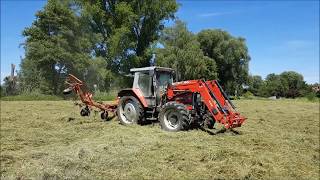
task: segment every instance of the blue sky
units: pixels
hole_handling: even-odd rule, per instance
[[[246,38],[251,58],[249,66],[251,74],[265,76],[270,73],[280,73],[284,71],[293,70],[302,74],[308,83],[312,83],[319,82],[319,1],[217,1],[189,1],[178,1],[181,5],[177,13],[177,17],[187,23],[188,27],[192,32],[196,33],[204,29],[217,28],[225,30],[229,32],[234,36],[240,36]],[[21,34],[24,28],[30,26],[35,18],[34,14],[44,6],[47,1],[29,0],[31,1],[13,0],[1,1],[1,79],[10,73],[10,63],[20,64],[20,57],[23,57],[24,52],[23,48],[18,46],[25,40]]]

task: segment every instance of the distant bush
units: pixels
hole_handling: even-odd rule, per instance
[[[58,96],[50,95],[36,94],[38,95],[28,95],[22,94],[24,95],[19,95],[9,96],[1,97],[1,101],[46,101],[44,100],[50,101],[54,101],[63,100],[63,98]]]
[[[53,95],[47,95],[43,94],[36,90],[35,91],[29,92],[24,92],[18,95],[14,95],[6,96],[1,95],[1,101],[42,101],[46,100],[51,101],[63,100],[64,98],[59,96]]]
[[[253,93],[249,92],[251,91],[246,91],[248,92],[245,92],[242,96],[247,99],[253,99],[254,97]]]
[[[96,91],[98,92],[94,93],[93,98],[96,101],[112,101],[116,99],[117,95],[117,91],[104,92]]]
[[[318,99],[317,94],[315,92],[311,92],[307,94],[306,95],[305,97],[310,101],[316,101],[314,100]]]
[[[272,96],[288,98],[293,98],[310,96],[312,98],[310,93],[316,90],[320,85],[316,83],[312,85],[305,82],[303,76],[297,72],[291,71],[285,71],[280,74],[270,73],[264,80],[259,76],[255,76],[249,75],[247,85],[245,89],[251,92],[256,96],[265,97],[270,97]]]
[[[6,93],[4,88],[2,84],[0,87],[0,97],[6,96]]]
[[[67,100],[72,100],[79,99],[77,95],[74,93],[69,94],[71,95],[62,95],[61,93],[61,96],[53,95],[46,95],[41,93],[40,90],[35,90],[31,92],[30,91],[26,91],[18,95],[16,95],[6,96],[5,94],[1,94],[1,100],[4,101],[43,101],[47,100],[48,101]],[[116,99],[118,90],[111,90],[108,92],[104,92],[98,91],[94,93],[93,98],[96,101],[112,101]]]

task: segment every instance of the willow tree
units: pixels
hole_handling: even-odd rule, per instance
[[[242,85],[246,84],[248,80],[248,66],[250,58],[246,44],[245,39],[240,37],[234,37],[227,32],[222,30],[209,29],[207,30],[203,30],[197,35],[200,46],[204,54],[214,60],[217,66],[218,79],[223,86],[229,94],[236,94],[242,89]]]
[[[82,74],[81,72],[89,65],[91,46],[88,38],[85,33],[80,22],[67,1],[63,1],[49,0],[44,9],[36,13],[36,19],[30,27],[26,28],[23,32],[23,35],[27,38],[24,44],[25,50],[25,57],[22,61],[21,66],[21,75],[22,87],[27,90],[31,91],[35,89],[40,89],[42,93],[51,94],[59,94],[64,84],[64,80],[67,74],[67,73]]]
[[[183,80],[196,79],[214,79],[217,77],[216,70],[216,66],[214,61],[208,57],[204,55],[202,51],[195,35],[187,30],[186,24],[181,21],[176,21],[176,24],[172,27],[166,28],[163,33],[160,41],[164,48],[159,48],[157,51],[157,64],[161,66],[170,67],[175,69],[177,81]]]

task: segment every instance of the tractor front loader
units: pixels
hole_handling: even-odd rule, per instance
[[[240,127],[243,122],[244,122],[245,118],[235,111],[235,107],[228,97],[224,92],[219,84],[216,80],[209,81],[199,80],[191,80],[189,81],[185,81],[174,83],[168,87],[167,91],[166,98],[169,104],[175,103],[176,104],[184,104],[186,109],[189,110],[189,114],[191,115],[187,122],[189,124],[197,122],[201,125],[205,125],[212,129],[214,123],[218,122],[223,124],[227,129],[231,128]],[[165,121],[170,120],[170,116],[167,115],[166,104],[161,113],[161,117]]]
[[[76,82],[69,84],[69,90],[74,90],[80,97],[83,103],[87,104],[88,107],[93,106],[100,108],[103,112],[115,111],[121,124],[125,125],[136,124],[142,124],[147,121],[159,121],[162,129],[169,131],[175,131],[186,130],[195,125],[210,128],[214,128],[215,124],[219,123],[223,124],[226,129],[240,127],[246,118],[237,113],[233,104],[216,80],[207,81],[201,80],[191,80],[173,83],[173,69],[153,66],[154,67],[136,68],[130,70],[134,75],[134,79],[132,88],[124,89],[119,92],[116,105],[101,104],[93,102],[91,93],[81,91],[81,81],[70,74],[69,78]]]

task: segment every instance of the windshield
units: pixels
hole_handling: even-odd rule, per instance
[[[173,82],[172,76],[171,73],[167,72],[158,72],[157,75],[157,81],[158,87],[159,87],[161,91],[166,89],[168,84],[172,84]]]

